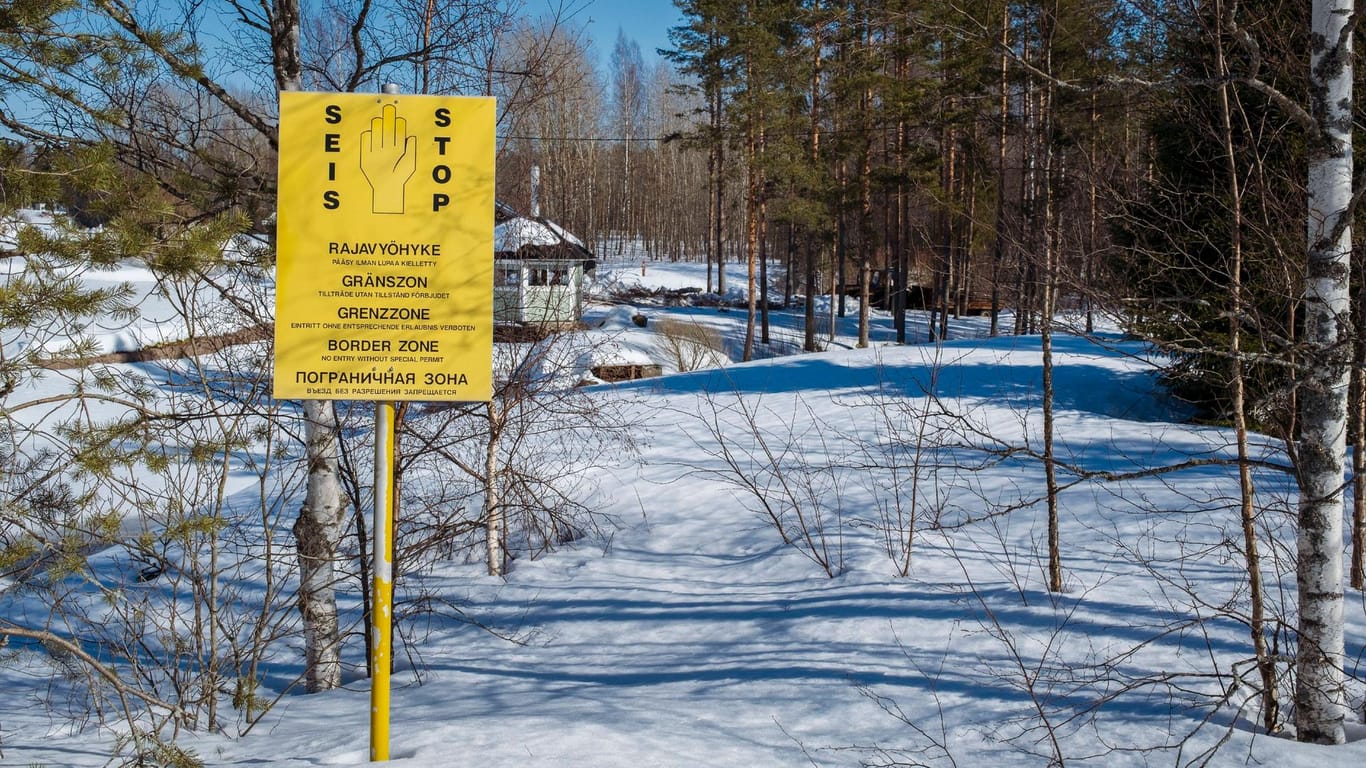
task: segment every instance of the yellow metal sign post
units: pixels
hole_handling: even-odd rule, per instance
[[[390,726],[390,673],[392,661],[393,545],[393,498],[395,409],[392,402],[376,402],[376,426],[371,608],[371,761],[385,761],[389,760]]]
[[[494,154],[496,105],[492,98],[401,95],[386,90],[385,94],[280,93],[280,106],[274,397],[278,398],[376,400],[372,630],[371,761],[388,761],[392,607],[394,401],[488,401],[492,391]]]

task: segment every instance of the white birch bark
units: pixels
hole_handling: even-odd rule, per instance
[[[489,425],[489,432],[485,447],[484,508],[486,539],[486,561],[487,571],[490,576],[504,576],[506,572],[506,552],[503,538],[504,522],[499,489],[499,468],[498,453],[502,430],[506,419],[506,411],[495,401],[490,401],[486,406]]]
[[[341,681],[340,639],[336,599],[334,566],[345,508],[338,471],[338,431],[331,401],[304,401],[306,455],[308,463],[306,498],[293,528],[300,567],[298,598],[304,627],[306,690],[311,693],[340,687]]]
[[[1301,437],[1298,450],[1299,522],[1297,581],[1299,602],[1299,645],[1296,663],[1295,722],[1299,741],[1333,744],[1344,742],[1345,694],[1343,674],[1343,498],[1350,340],[1349,290],[1352,178],[1352,68],[1349,26],[1354,8],[1350,0],[1313,0],[1309,88],[1316,130],[1309,138],[1307,240],[1308,252],[1304,308],[1305,322],[1303,373],[1299,386]]]
[[[341,683],[341,645],[335,591],[335,560],[345,507],[338,471],[338,429],[331,401],[310,401],[303,402],[307,472],[306,496],[293,529],[300,568],[298,602],[304,629],[305,653],[305,687],[309,693],[338,688]],[[301,90],[300,19],[298,0],[276,0],[272,5],[272,49],[277,87],[282,91]]]

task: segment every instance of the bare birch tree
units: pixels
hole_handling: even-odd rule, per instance
[[[1353,68],[1351,40],[1357,17],[1351,0],[1315,0],[1312,5],[1309,80],[1311,128],[1308,143],[1307,268],[1304,305],[1303,373],[1298,387],[1301,434],[1296,458],[1300,492],[1297,582],[1299,598],[1299,640],[1295,701],[1297,736],[1300,741],[1339,744],[1345,741],[1343,546],[1344,474],[1351,328],[1349,302],[1353,192]]]
[[[336,598],[334,565],[346,505],[338,472],[338,425],[331,401],[308,400],[303,402],[304,436],[307,477],[305,498],[293,529],[300,569],[298,603],[304,626],[305,656],[305,687],[309,693],[337,688],[341,683],[341,642]],[[275,0],[271,21],[271,36],[275,80],[280,92],[301,90],[303,69],[300,45],[301,19],[298,0]]]
[[[1266,636],[1265,602],[1261,560],[1256,523],[1255,492],[1250,456],[1246,396],[1246,377],[1242,345],[1244,306],[1243,260],[1244,194],[1235,140],[1233,117],[1234,88],[1226,81],[1229,66],[1224,53],[1223,10],[1221,2],[1215,9],[1215,70],[1221,82],[1218,92],[1220,130],[1228,175],[1229,225],[1230,232],[1228,277],[1230,288],[1230,309],[1228,316],[1230,343],[1229,356],[1231,399],[1230,407],[1237,441],[1240,513],[1244,539],[1244,559],[1247,570],[1250,595],[1250,633],[1262,687],[1261,697],[1263,726],[1269,734],[1279,729],[1279,698],[1275,662],[1271,659]]]

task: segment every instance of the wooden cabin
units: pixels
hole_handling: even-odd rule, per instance
[[[596,264],[594,256],[580,240],[557,225],[543,218],[518,215],[505,205],[499,203],[495,216],[494,251],[495,262],[494,293],[494,320],[496,325],[518,325],[549,329],[571,326],[579,322],[583,312],[585,291]]]

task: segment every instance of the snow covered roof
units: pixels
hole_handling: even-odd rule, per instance
[[[562,259],[587,260],[594,258],[583,242],[557,225],[544,219],[516,216],[495,224],[494,232],[495,254]]]

